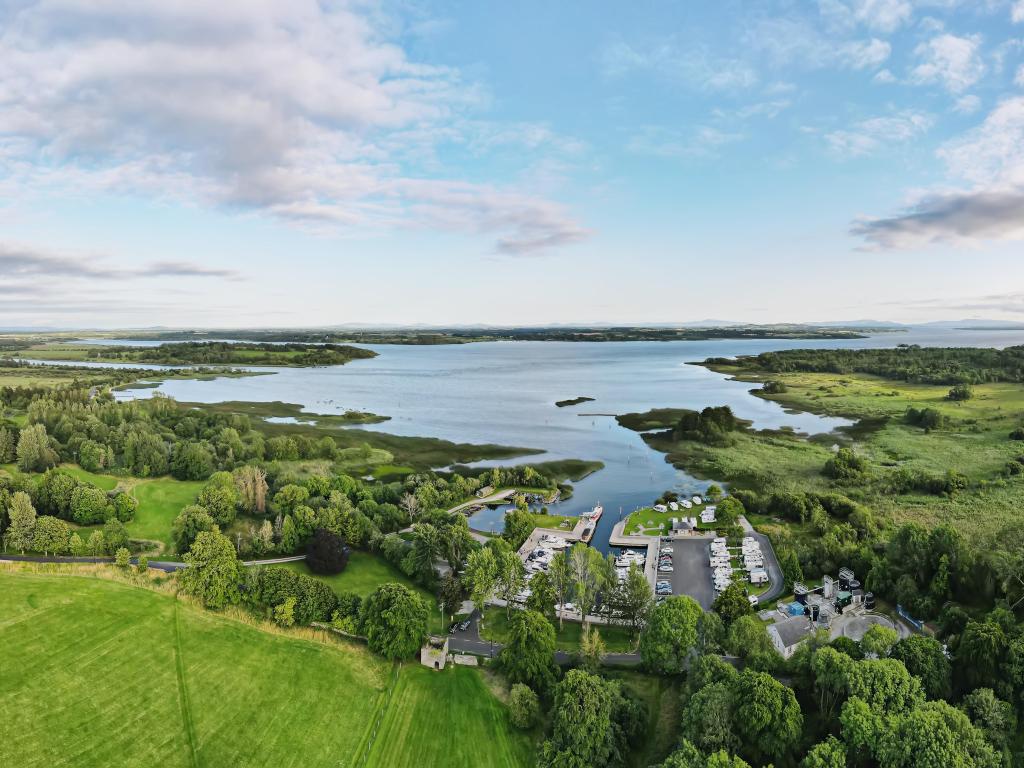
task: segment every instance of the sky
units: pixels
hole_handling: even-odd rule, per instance
[[[0,327],[254,327],[425,324],[682,323],[710,318],[755,323],[872,319],[910,322],[973,317],[1024,321],[1024,0],[803,0],[462,2],[406,0],[0,0]]]

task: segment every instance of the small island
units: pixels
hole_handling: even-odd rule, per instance
[[[591,402],[595,400],[594,398],[585,396],[578,396],[574,398],[556,401],[555,405],[560,408],[578,405],[587,402]]]

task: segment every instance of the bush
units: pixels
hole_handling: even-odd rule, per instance
[[[970,385],[966,384],[957,384],[949,390],[946,398],[952,401],[965,401],[971,399],[973,396],[973,391]]]
[[[537,723],[540,713],[540,708],[537,694],[525,684],[515,683],[511,689],[509,703],[509,711],[511,722],[518,728],[525,730],[532,728]]]
[[[307,544],[306,550],[307,558],[306,562],[312,572],[323,575],[331,575],[341,573],[347,565],[349,553],[341,537],[323,528],[317,528]]]
[[[115,565],[120,568],[127,569],[130,564],[130,553],[127,548],[121,547],[116,551],[115,560]]]
[[[141,574],[145,574],[148,569],[148,559],[145,555],[141,555],[138,559],[137,564],[137,571]]]

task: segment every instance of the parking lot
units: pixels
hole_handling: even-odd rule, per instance
[[[673,587],[673,593],[679,595],[688,595],[694,599],[706,610],[710,608],[715,598],[715,594],[708,565],[708,549],[710,538],[677,538],[672,543],[673,551],[673,573],[670,574]]]

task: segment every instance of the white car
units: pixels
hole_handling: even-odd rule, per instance
[[[748,600],[751,606],[756,608],[759,603],[758,597],[754,595],[749,595]]]

